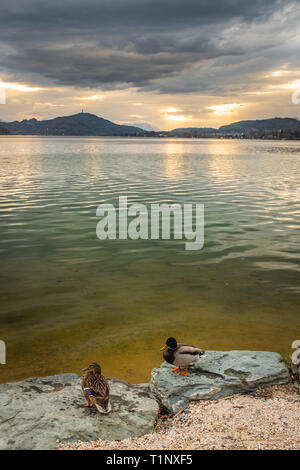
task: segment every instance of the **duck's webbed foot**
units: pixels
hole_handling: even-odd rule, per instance
[[[187,376],[188,368],[188,366],[186,366],[185,370],[179,373],[182,374],[180,375]]]
[[[180,372],[180,366],[179,366],[176,368],[172,369],[172,372]]]

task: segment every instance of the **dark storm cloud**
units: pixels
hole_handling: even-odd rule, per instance
[[[237,17],[249,20],[268,17],[275,10],[288,2],[279,0],[255,0],[249,1],[239,0],[132,0],[53,0],[48,2],[39,0],[11,0],[1,7],[1,17],[4,23],[9,23],[12,27],[17,26],[32,33],[32,27],[45,30],[48,25],[51,30],[54,25],[64,27],[86,28],[103,27],[107,28],[125,26],[134,28],[138,26],[154,28],[159,27],[171,27],[175,25],[200,25],[222,21]]]
[[[256,48],[262,50],[272,47],[285,39],[280,32],[269,38],[267,33],[255,46],[255,33],[244,40],[241,36],[254,24],[266,25],[266,30],[270,29],[270,20],[276,13],[281,14],[292,2],[277,0],[262,1],[228,0],[159,0],[54,0],[47,2],[39,0],[12,0],[1,7],[0,28],[0,50],[1,56],[0,71],[9,74],[20,80],[31,79],[42,83],[111,89],[129,86],[158,90],[162,92],[183,92],[213,86],[208,73],[200,84],[198,78],[201,73],[201,64],[208,61],[237,56],[243,61]]]

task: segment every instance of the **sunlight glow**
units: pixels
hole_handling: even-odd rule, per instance
[[[43,88],[39,87],[30,87],[26,85],[22,84],[12,83],[5,83],[5,88],[8,89],[9,89],[22,92],[31,92],[43,90]]]
[[[101,95],[93,95],[91,96],[86,97],[82,97],[79,99],[86,100],[94,100],[103,99],[103,96]]]
[[[169,107],[165,109],[160,110],[162,111],[160,112],[173,113],[179,112],[182,110],[174,107]]]
[[[241,106],[241,104],[237,104],[233,103],[235,104],[229,104],[217,105],[208,107],[208,109],[209,109],[213,110],[215,114],[225,114],[230,113],[234,111]]]
[[[250,92],[247,92],[244,94],[249,95],[265,95],[272,94],[272,92],[270,91],[254,91]]]
[[[291,70],[285,69],[279,69],[281,70],[276,70],[271,73],[272,74],[266,77],[272,76],[275,77],[279,77],[284,75],[287,74],[291,74],[292,72]]]
[[[185,115],[167,115],[166,118],[167,120],[174,121],[192,121],[192,119],[184,116]]]
[[[292,82],[279,85],[273,85],[269,87],[271,88],[290,89],[298,89],[300,86],[300,80],[296,80]]]
[[[295,68],[294,69],[290,69],[286,68],[284,66],[280,69],[275,70],[271,72],[270,72],[264,76],[265,78],[276,77],[291,76],[299,76],[300,70]]]

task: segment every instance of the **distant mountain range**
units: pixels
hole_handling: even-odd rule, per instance
[[[228,125],[222,126],[218,129],[212,128],[179,128],[169,131],[157,131],[129,125],[120,125],[92,114],[88,113],[80,113],[74,115],[54,118],[54,119],[40,121],[34,118],[28,120],[9,122],[0,122],[0,134],[39,135],[91,136],[133,136],[186,137],[220,137],[224,136],[262,138],[267,138],[271,132],[275,134],[271,138],[278,136],[279,131],[282,133],[282,138],[289,138],[289,134],[293,138],[297,138],[300,131],[300,123],[297,119],[289,118],[277,118],[258,120],[251,120],[236,122]]]
[[[157,132],[159,129],[146,122],[132,122],[125,125],[130,125],[136,127],[137,127],[145,131],[153,132]]]
[[[10,134],[10,133],[7,128],[5,128],[1,123],[0,125],[0,135],[5,135]]]
[[[175,135],[184,134],[188,132],[192,133],[205,134],[217,133],[218,131],[218,129],[212,128],[198,128],[190,127],[188,128],[178,128],[171,130],[173,131],[168,131],[168,132],[170,136]]]
[[[145,131],[137,127],[125,125],[119,125],[110,121],[89,113],[80,113],[74,115],[39,121],[35,118],[27,120],[10,122],[11,123],[1,123],[11,134],[32,135],[54,135],[77,136],[111,136],[134,135],[138,135],[144,133]]]
[[[272,131],[277,130],[292,129],[300,127],[300,123],[297,119],[291,118],[279,118],[277,117],[275,118],[259,120],[252,120],[242,121],[219,127],[218,131],[222,133],[240,133],[252,131]]]
[[[259,131],[275,131],[289,129],[295,129],[300,127],[300,123],[297,119],[291,118],[279,118],[277,117],[275,118],[259,120],[253,120],[241,121],[219,127],[218,129],[214,128],[178,128],[168,132],[169,135],[177,135],[189,133],[200,134],[240,134]]]

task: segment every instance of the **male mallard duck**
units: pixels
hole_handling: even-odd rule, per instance
[[[100,365],[98,363],[94,362],[84,369],[83,370],[88,372],[84,376],[82,380],[82,390],[87,402],[84,406],[88,407],[95,406],[100,413],[106,414],[111,411],[111,405],[109,400],[109,396],[110,390],[109,385],[106,379],[102,374]]]
[[[172,337],[167,339],[166,344],[161,350],[163,350],[163,356],[165,361],[169,363],[178,366],[171,372],[178,372],[182,375],[186,376],[187,374],[189,364],[190,364],[199,360],[199,357],[205,354],[204,350],[193,346],[180,343],[177,343],[176,339]],[[180,367],[185,367],[185,370],[180,373]]]

